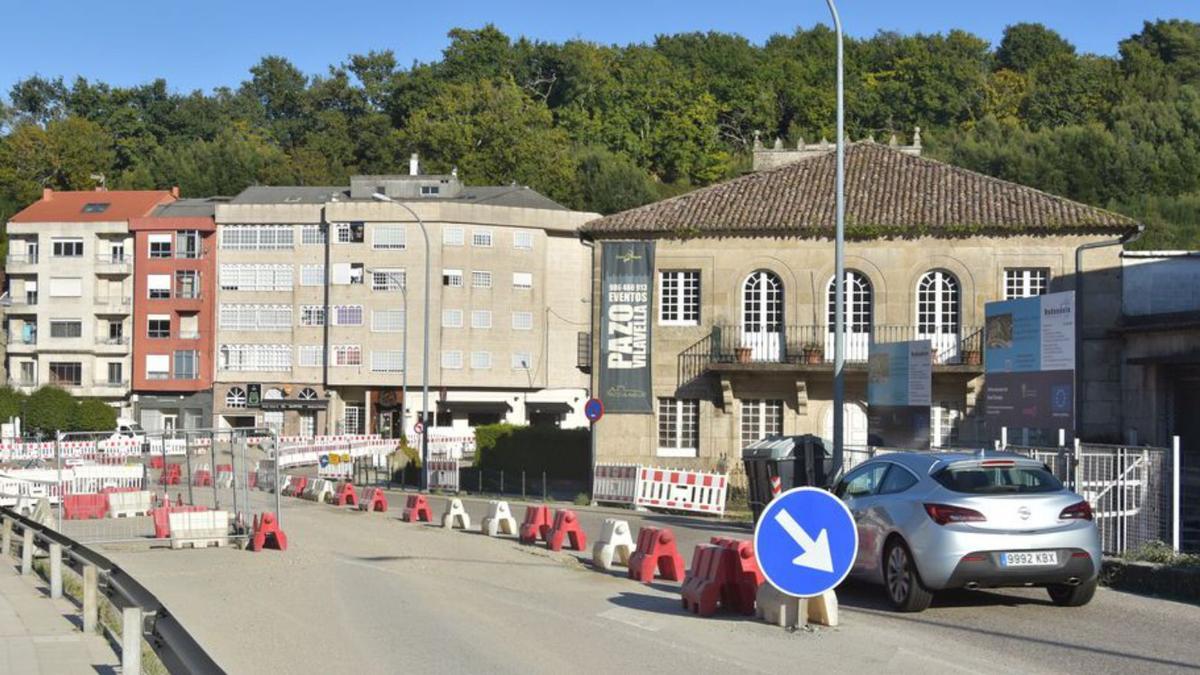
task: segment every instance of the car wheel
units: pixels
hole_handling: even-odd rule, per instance
[[[895,609],[904,612],[919,612],[924,610],[931,604],[933,593],[923,585],[909,550],[903,542],[897,540],[888,547],[885,559],[884,576],[885,588],[890,602]]]
[[[1053,584],[1046,587],[1051,600],[1056,605],[1064,607],[1078,607],[1088,604],[1094,596],[1098,583],[1098,579],[1094,579],[1074,586],[1063,584]]]

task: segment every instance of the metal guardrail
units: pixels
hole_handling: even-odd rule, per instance
[[[24,533],[32,530],[35,549],[41,542],[48,550],[51,544],[61,545],[64,563],[83,577],[86,566],[95,567],[97,574],[99,592],[118,608],[138,608],[141,613],[141,636],[171,673],[198,674],[220,673],[224,672],[196,640],[155,596],[130,575],[106,557],[50,528],[39,524],[7,507],[0,507],[0,516],[12,522],[14,529]]]

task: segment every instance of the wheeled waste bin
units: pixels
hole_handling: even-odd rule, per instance
[[[775,497],[771,479],[778,478],[780,492],[799,486],[826,487],[831,461],[821,438],[810,434],[791,436],[772,436],[766,437],[744,448],[742,456],[748,481],[748,501],[756,523],[767,504]]]

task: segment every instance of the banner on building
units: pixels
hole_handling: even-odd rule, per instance
[[[928,449],[930,444],[930,418],[932,371],[932,349],[930,340],[870,344],[868,360],[868,441],[870,445],[911,449]]]
[[[653,400],[651,382],[651,316],[653,291],[654,241],[602,242],[601,281],[599,390],[598,395],[608,413],[653,413]]]
[[[995,434],[1001,427],[1041,429],[1072,429],[1074,424],[1075,304],[1074,291],[1069,291],[1033,297],[987,303],[985,335],[985,414],[989,429]]]

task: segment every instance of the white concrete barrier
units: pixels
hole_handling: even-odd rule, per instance
[[[630,558],[635,550],[635,545],[629,525],[626,520],[610,518],[605,520],[601,536],[593,545],[593,562],[595,566],[605,570],[611,570],[616,559],[621,565],[628,566]]]
[[[831,590],[821,595],[809,598],[799,598],[784,594],[769,583],[762,583],[756,592],[756,613],[759,618],[771,624],[787,629],[801,628],[809,623],[835,627],[839,624],[837,594]]]
[[[481,527],[482,531],[489,536],[496,537],[502,534],[514,536],[518,535],[517,523],[510,510],[508,503],[502,500],[490,500],[487,516],[482,520]]]
[[[171,545],[173,549],[180,549],[188,545],[194,548],[202,548],[210,545],[223,546],[229,544],[229,512],[222,511],[174,512],[168,514],[171,536]]]
[[[306,489],[306,497],[318,503],[327,503],[332,499],[335,493],[335,487],[333,482],[325,479],[316,479],[312,484],[313,489],[310,491]]]
[[[110,517],[115,518],[147,515],[152,507],[152,492],[143,490],[128,492],[113,492],[108,495]]]
[[[461,499],[454,498],[448,501],[446,510],[442,518],[442,524],[445,529],[449,529],[460,528],[465,530],[470,529],[470,517],[465,509]]]

